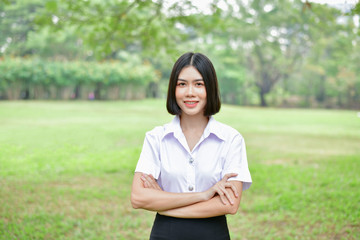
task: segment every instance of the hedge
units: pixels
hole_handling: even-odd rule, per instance
[[[159,77],[151,65],[146,63],[138,64],[116,61],[97,62],[75,61],[47,61],[38,59],[14,58],[0,59],[0,98],[12,100],[17,99],[114,99],[135,99],[144,98],[147,86],[151,83],[157,82]]]

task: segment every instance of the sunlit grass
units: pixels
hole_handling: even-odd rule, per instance
[[[0,102],[0,239],[147,239],[155,213],[132,209],[129,200],[133,171],[140,153],[145,133],[154,127],[168,122],[173,118],[166,111],[164,101],[158,100],[124,102],[29,102],[25,101],[11,102]],[[239,213],[228,217],[232,239],[360,239],[360,233],[360,163],[360,120],[355,111],[247,108],[224,105],[217,119],[238,129],[245,138],[250,168],[254,182],[250,190],[244,192]]]

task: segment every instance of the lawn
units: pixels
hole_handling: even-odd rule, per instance
[[[93,102],[30,101],[0,102],[0,239],[148,239],[154,216],[153,212],[132,209],[129,201],[133,171],[140,153],[145,133],[154,127],[171,121],[172,116],[167,113],[163,100],[145,100],[141,101]],[[221,112],[214,117],[218,120],[232,126],[241,132],[246,141],[249,165],[254,183],[250,189],[244,192],[239,212],[228,217],[232,239],[360,239],[360,119],[356,111],[328,110],[248,108],[223,105]]]

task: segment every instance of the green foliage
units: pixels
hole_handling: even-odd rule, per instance
[[[151,65],[145,63],[141,64],[129,61],[127,62],[116,61],[96,62],[72,61],[46,61],[39,59],[27,59],[13,58],[15,59],[6,58],[0,62],[0,89],[7,98],[12,99],[19,99],[21,91],[31,95],[26,98],[40,99],[45,98],[59,98],[58,96],[51,96],[51,88],[60,89],[69,88],[70,94],[65,97],[59,97],[62,98],[70,98],[75,91],[75,87],[86,89],[92,93],[100,86],[105,89],[111,90],[123,88],[131,86],[135,88],[131,91],[137,91],[146,87],[151,82],[157,81],[157,76]],[[105,99],[109,97],[106,92],[102,95],[98,96],[99,99]],[[118,92],[112,98],[117,99],[121,98],[121,94]],[[81,97],[87,99],[87,94]],[[73,98],[78,98],[82,96],[73,96]]]
[[[31,49],[28,49],[26,46],[27,37],[28,33],[35,30],[34,20],[39,13],[38,10],[41,9],[42,0],[34,0],[28,1],[20,0],[18,1],[8,1],[12,4],[1,4],[0,7],[0,47],[5,47],[6,51],[10,54],[18,56],[23,56],[27,54],[31,54]],[[0,54],[1,57],[3,51],[1,51]]]
[[[360,2],[357,2],[354,8],[352,9],[351,14],[355,15],[357,15],[355,14],[360,15]]]
[[[252,96],[256,95],[256,94],[251,87],[251,74],[248,73],[244,65],[241,60],[242,60],[238,55],[233,53],[230,49],[224,49],[210,55],[214,59],[214,63],[216,67],[219,84],[221,91],[222,101],[229,104],[250,105],[255,103],[251,99]],[[217,46],[215,42],[214,47]]]
[[[360,108],[360,69],[357,64],[360,60],[359,28],[352,17],[358,13],[359,3],[354,6],[352,13],[346,14],[327,5],[297,0],[253,1],[211,1],[207,12],[197,8],[197,1],[183,1],[111,0],[104,1],[96,0],[80,1],[62,0],[9,0],[0,2],[0,56],[6,57],[29,56],[58,61],[82,61],[119,59],[123,60],[121,55],[125,52],[133,56],[140,56],[152,65],[161,81],[154,83],[148,89],[148,96],[166,96],[167,83],[172,65],[179,55],[188,51],[197,51],[205,53],[215,64],[219,78],[224,102],[234,104],[298,107]],[[99,98],[108,98],[106,87],[124,72],[111,70],[104,75],[97,71],[86,78],[95,86],[86,86]],[[78,70],[71,72],[71,66],[67,67],[69,72],[64,74],[54,66],[48,70],[51,74],[51,81],[65,88],[73,88],[74,80],[64,79],[68,76],[73,79],[77,76],[79,82],[83,81]],[[16,84],[12,84],[13,90],[5,95],[14,96],[32,86],[20,76]],[[69,94],[61,90],[45,90],[49,98],[68,98]],[[39,91],[29,90],[23,98],[38,98]],[[129,71],[125,71],[128,82],[135,82],[138,78]],[[116,88],[112,88],[113,95],[121,95],[125,98],[132,98],[133,94],[117,93]],[[8,83],[3,81],[0,85],[3,99]],[[38,73],[38,82],[49,81],[50,76],[41,77]],[[99,82],[100,75],[107,77],[103,82]],[[137,92],[137,87],[123,92]],[[82,93],[77,84],[76,92]]]
[[[140,50],[144,53],[152,54],[156,53],[160,50],[170,53],[174,53],[178,43],[184,40],[186,35],[182,33],[175,27],[176,21],[171,20],[171,17],[166,16],[164,12],[164,5],[163,1],[131,1],[127,0],[115,1],[102,1],[92,0],[88,1],[52,0],[48,0],[45,5],[45,11],[38,15],[36,19],[37,25],[41,27],[49,27],[55,31],[62,31],[74,27],[77,31],[73,33],[80,37],[87,46],[91,48],[98,59],[109,58],[113,58],[119,50],[125,49]],[[174,12],[181,11],[183,5],[173,4]],[[178,15],[176,17],[181,19],[183,17]],[[58,21],[52,21],[55,17]]]
[[[46,27],[40,28],[38,24],[39,18],[44,15],[46,11],[50,11],[48,5],[51,5],[50,2],[39,0],[18,0],[14,1],[9,1],[9,4],[0,4],[0,49],[1,47],[0,55],[15,56],[20,56],[33,55],[45,58],[60,58],[73,59],[79,57],[86,57],[82,44],[82,40],[76,37],[74,27],[69,27],[61,31],[54,31],[54,28]],[[52,18],[47,19],[52,23]]]
[[[316,105],[324,107],[335,107],[358,108],[360,100],[360,89],[355,87],[356,83],[360,81],[360,79],[357,75],[358,69],[354,60],[359,58],[359,42],[353,22],[353,19],[348,16],[340,16],[336,10],[322,7],[323,6],[313,5],[311,15],[312,21],[318,21],[317,27],[310,32],[311,39],[316,39],[313,43],[312,51],[308,53],[307,57],[303,62],[304,64],[302,69],[303,77],[298,92],[307,98],[305,100],[307,106]],[[340,18],[343,24],[335,24]]]

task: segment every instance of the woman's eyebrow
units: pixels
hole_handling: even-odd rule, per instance
[[[179,78],[178,77],[178,81],[183,81],[187,82],[188,80],[183,79]],[[193,81],[203,81],[203,79],[196,79]]]

